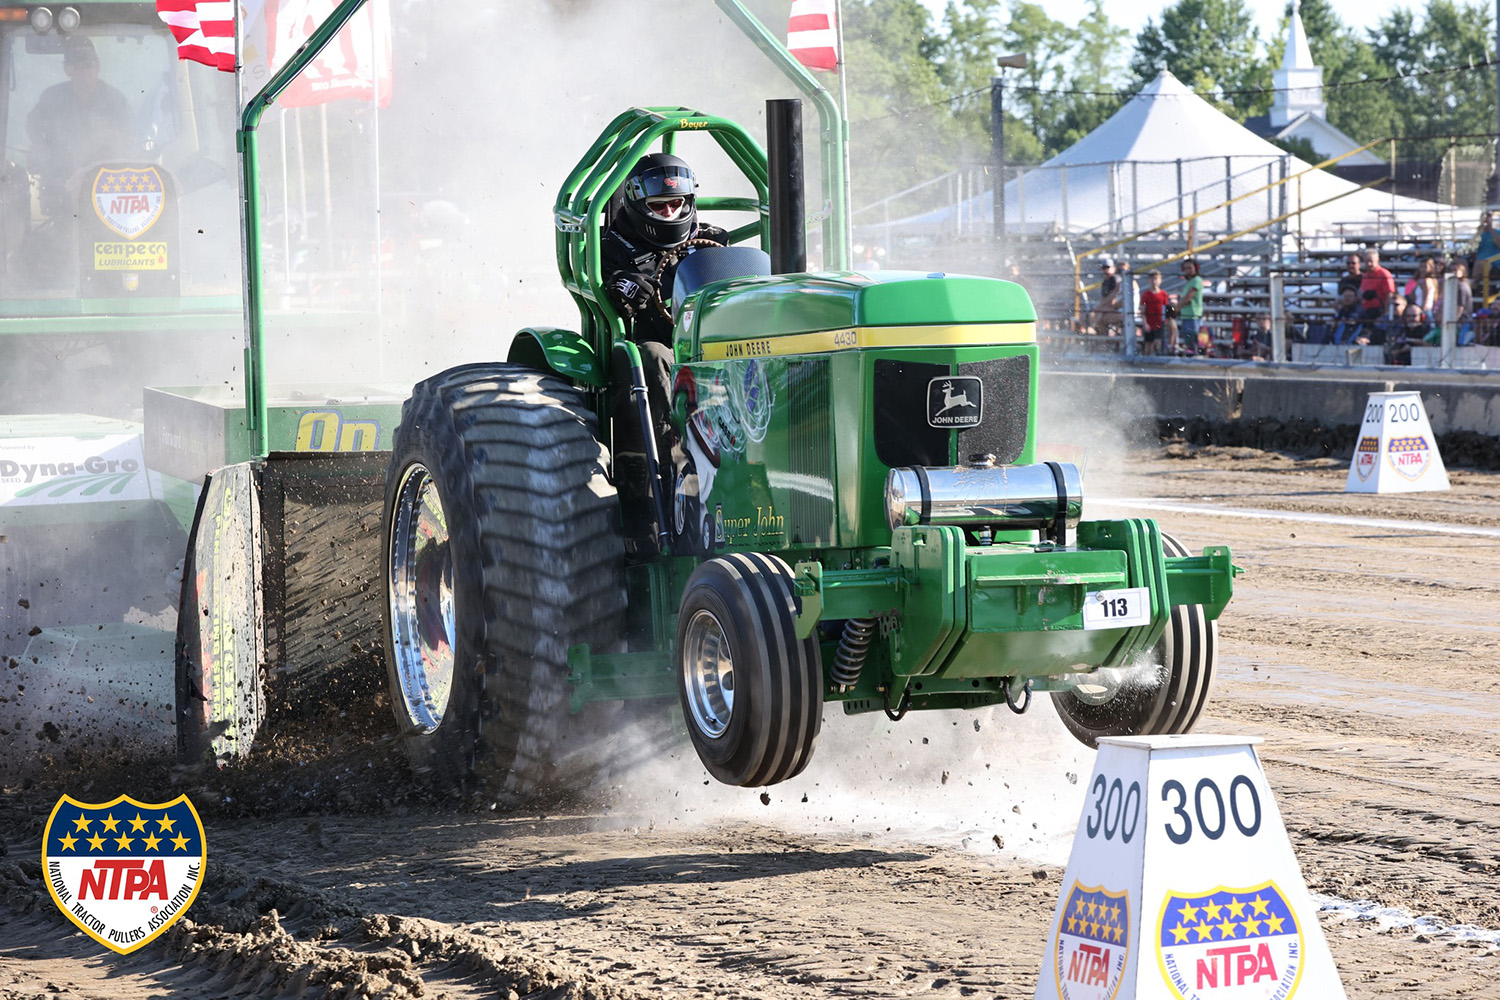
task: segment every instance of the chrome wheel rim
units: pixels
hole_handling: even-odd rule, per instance
[[[1092,706],[1102,706],[1113,700],[1120,688],[1120,682],[1107,678],[1091,678],[1075,685],[1072,689],[1072,693],[1079,701]]]
[[[682,666],[687,694],[688,708],[695,726],[708,738],[719,738],[727,731],[733,712],[735,695],[734,668],[728,641],[720,622],[710,610],[700,608],[690,618],[684,637]]]
[[[426,468],[416,462],[405,470],[397,492],[390,545],[388,590],[393,649],[391,653],[406,717],[412,728],[427,734],[439,728],[450,698],[454,675],[454,638],[453,565],[447,521],[434,483]]]

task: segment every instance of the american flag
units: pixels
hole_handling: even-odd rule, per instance
[[[157,14],[170,28],[177,41],[180,59],[197,61],[227,72],[235,71],[234,0],[156,0]]]
[[[790,13],[787,41],[787,48],[797,60],[809,69],[836,70],[839,64],[835,23],[836,13],[836,0],[793,0]]]

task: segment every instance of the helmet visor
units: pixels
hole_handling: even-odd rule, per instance
[[[664,221],[676,221],[685,215],[689,199],[679,195],[664,195],[645,199],[646,208],[650,215]]]
[[[695,182],[692,172],[687,168],[674,165],[653,165],[626,179],[626,195],[638,201],[665,196],[686,197],[695,194]]]

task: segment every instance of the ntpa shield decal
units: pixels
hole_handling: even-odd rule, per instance
[[[1432,460],[1432,450],[1426,438],[1420,435],[1393,437],[1387,443],[1387,456],[1394,470],[1409,479],[1415,480],[1427,470]]]
[[[943,376],[929,380],[927,395],[927,419],[930,426],[937,428],[966,428],[981,424],[983,412],[983,392],[981,379],[973,376]]]
[[[1075,882],[1068,896],[1054,944],[1054,963],[1058,993],[1062,1000],[1112,1000],[1119,988],[1130,945],[1129,934],[1131,923],[1128,894],[1124,891],[1114,892],[1098,887],[1086,887]]]
[[[44,831],[42,862],[49,892],[66,917],[99,943],[121,954],[132,952],[156,938],[188,909],[202,885],[206,856],[206,842],[201,820],[185,795],[164,804],[143,803],[124,795],[104,804],[82,803],[64,794],[55,807]]]
[[[1379,459],[1379,438],[1372,436],[1363,436],[1357,445],[1355,467],[1360,480],[1366,480],[1374,470]]]
[[[1212,1000],[1225,997],[1234,1000],[1288,1000],[1293,996],[1304,965],[1303,935],[1293,909],[1273,881],[1245,889],[1219,887],[1207,893],[1169,893],[1163,905],[1157,933],[1158,962],[1164,977],[1180,1000]]]
[[[164,204],[164,192],[162,180],[154,166],[117,169],[100,169],[93,183],[94,207],[99,218],[106,226],[128,239],[133,239],[150,229],[161,215]]]

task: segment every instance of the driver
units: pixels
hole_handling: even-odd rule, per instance
[[[606,227],[601,244],[605,290],[611,301],[630,323],[631,339],[646,348],[651,344],[670,345],[672,321],[656,306],[658,291],[669,298],[680,249],[691,239],[705,239],[724,246],[727,242],[726,230],[698,222],[695,204],[696,177],[686,162],[671,154],[655,153],[641,159],[623,184],[623,202]]]
[[[640,159],[622,186],[623,202],[606,225],[601,242],[604,290],[611,302],[626,320],[630,339],[639,346],[647,394],[660,453],[674,467],[681,461],[668,418],[673,356],[670,344],[672,323],[660,305],[659,290],[669,297],[676,268],[691,239],[707,240],[722,246],[729,240],[726,230],[697,222],[695,201],[696,179],[688,164],[676,156],[656,152]],[[620,386],[615,402],[616,458],[623,468],[638,467],[623,476],[622,502],[628,509],[627,523],[640,525],[639,537],[626,537],[628,551],[652,551],[654,546],[645,527],[655,520],[648,496],[638,492],[644,482],[645,446],[628,392],[629,374],[617,368],[613,377]]]
[[[74,210],[67,193],[67,181],[78,169],[119,154],[128,125],[129,113],[126,99],[118,89],[100,80],[100,61],[91,39],[74,35],[63,42],[63,67],[69,81],[46,88],[26,120],[32,147],[29,169],[40,177],[42,209],[48,216],[69,215]]]

